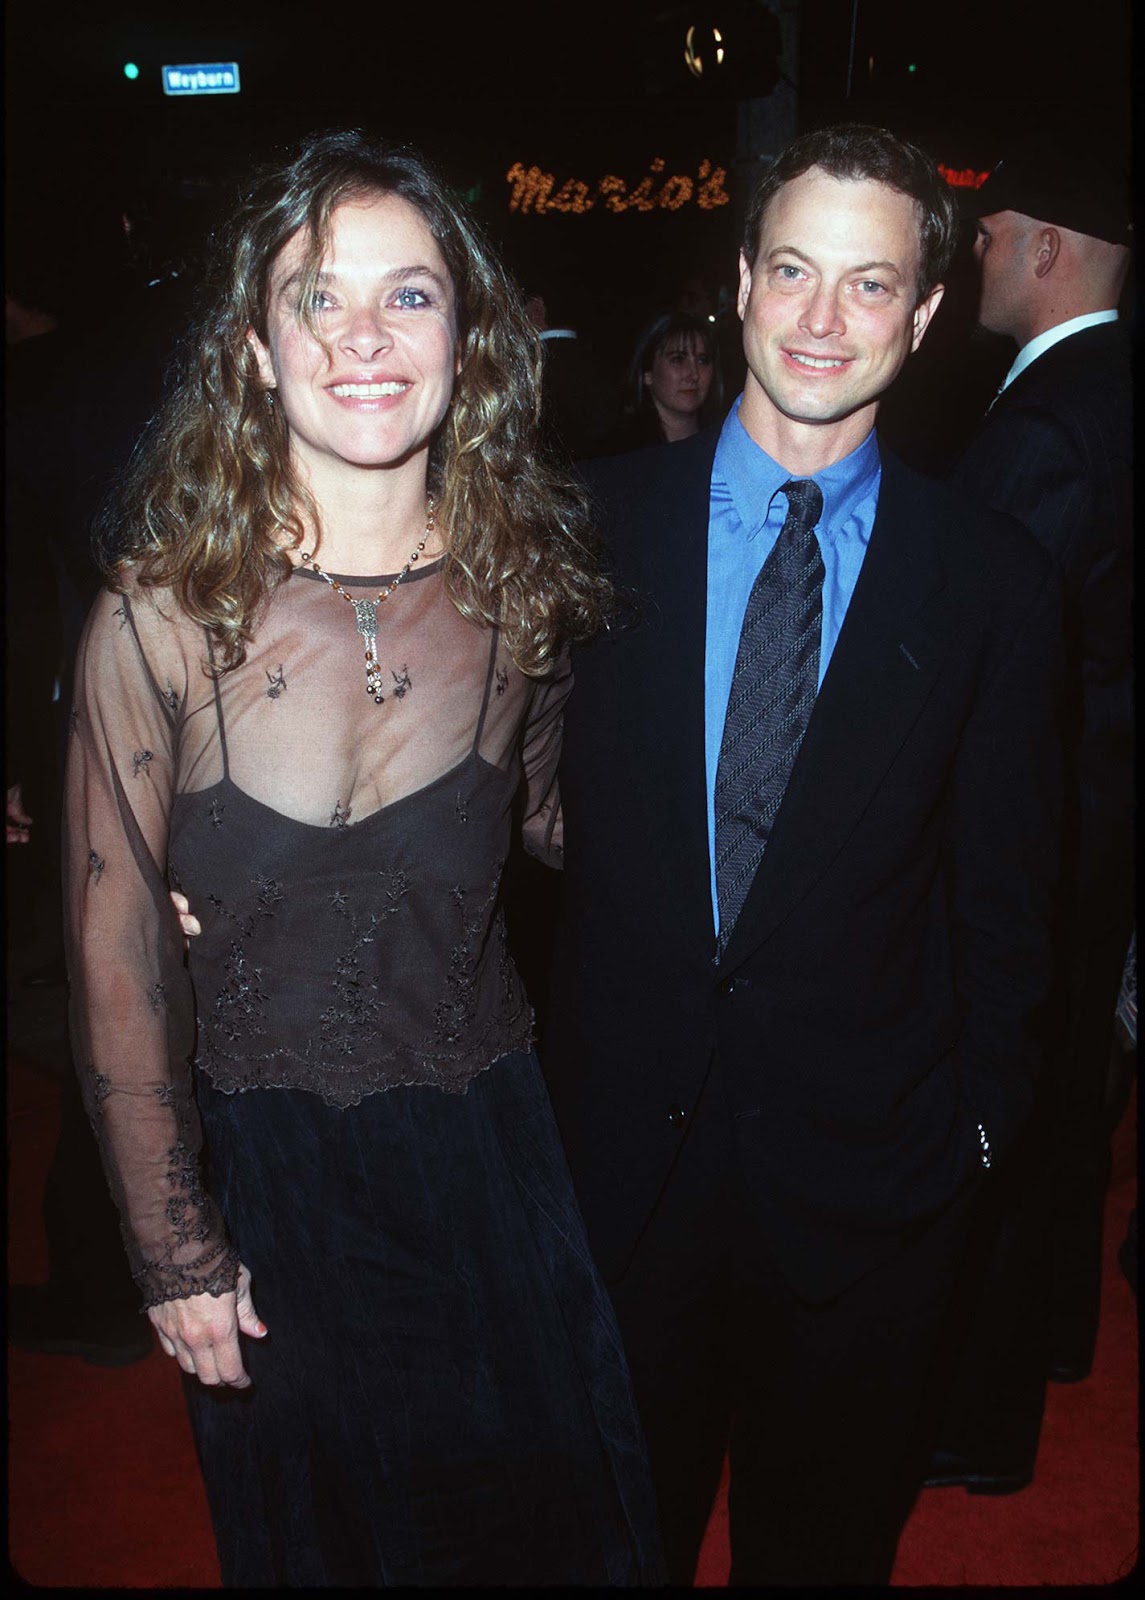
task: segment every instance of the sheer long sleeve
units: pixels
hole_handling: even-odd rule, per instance
[[[557,775],[561,749],[564,707],[574,685],[569,655],[565,652],[551,676],[537,683],[533,692],[523,734],[523,757],[525,784],[525,802],[522,823],[522,840],[527,851],[550,866],[559,868],[563,862],[563,828]]]
[[[188,658],[154,600],[103,593],[94,606],[79,651],[68,761],[64,826],[65,891],[73,1047],[83,1093],[117,1207],[130,1262],[146,1306],[202,1292],[220,1294],[235,1287],[238,1266],[215,1206],[203,1189],[200,1167],[201,1132],[191,1092],[189,1060],[195,1044],[194,1008],[178,919],[169,900],[166,872],[168,835],[176,785],[176,763],[189,684]]]

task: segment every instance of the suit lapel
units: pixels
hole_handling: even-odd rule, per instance
[[[646,523],[634,580],[641,608],[639,623],[624,642],[625,666],[619,678],[621,726],[632,781],[644,801],[647,827],[665,874],[667,894],[688,944],[708,955],[714,946],[708,856],[704,740],[704,689],[708,529],[711,467],[719,432],[715,429],[695,442],[668,447],[657,481],[659,493]]]
[[[917,504],[903,469],[885,452],[876,520],[858,580],[763,859],[725,953],[723,968],[728,970],[764,941],[810,890],[842,848],[925,703],[941,667],[953,623],[942,569],[922,506]]]

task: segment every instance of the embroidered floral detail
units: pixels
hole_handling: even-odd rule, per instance
[[[112,1091],[112,1080],[101,1072],[96,1072],[93,1062],[89,1061],[80,1071],[80,1090],[91,1130],[98,1139],[105,1138],[101,1123],[104,1118],[104,1102]]]
[[[150,1307],[174,1298],[185,1298],[206,1292],[214,1297],[234,1291],[237,1283],[239,1264],[237,1253],[214,1234],[210,1226],[205,1225],[202,1241],[207,1247],[192,1259],[176,1265],[170,1260],[170,1250],[160,1259],[142,1259],[141,1266],[131,1274],[144,1293],[144,1307]],[[196,1231],[191,1237],[199,1239]]]
[[[386,881],[385,893],[387,903],[384,909],[386,915],[391,915],[398,911],[402,898],[408,893],[409,887],[408,877],[405,871],[401,869],[392,869],[387,873],[382,875]]]
[[[162,1083],[155,1086],[154,1093],[159,1102],[165,1106],[173,1106],[176,1102],[176,1090],[172,1084]]]
[[[120,632],[127,625],[128,619],[128,612],[125,604],[119,607],[113,612],[113,616],[120,618]]]
[[[274,913],[274,907],[282,902],[281,882],[278,880],[259,874],[252,881],[258,886],[258,897],[256,911],[262,915],[271,917]]]
[[[92,875],[97,883],[105,869],[106,864],[105,859],[98,855],[94,849],[89,851],[88,861],[89,871]]]
[[[168,678],[165,689],[161,693],[161,697],[173,713],[178,711],[180,700],[178,694]]]
[[[248,958],[244,947],[254,934],[259,920],[275,916],[275,907],[283,901],[281,881],[259,874],[251,880],[257,890],[257,899],[252,909],[241,917],[226,908],[221,897],[213,893],[208,894],[207,901],[217,913],[227,918],[236,931],[223,964],[226,980],[217,994],[209,1023],[233,1044],[251,1040],[263,1033],[267,998],[262,986],[262,969]]]
[[[333,985],[337,999],[321,1015],[323,1048],[345,1058],[354,1055],[362,1045],[377,1037],[385,1004],[379,997],[379,985],[362,964],[362,953],[365,947],[373,943],[379,918],[371,913],[364,928],[352,917],[350,926],[354,936],[353,944],[338,956],[335,963]]]
[[[182,1246],[191,1241],[202,1242],[210,1236],[210,1228],[207,1218],[207,1202],[202,1186],[198,1162],[181,1139],[167,1150],[167,1180],[172,1192],[165,1205],[165,1214],[176,1244]]]
[[[226,884],[186,878],[207,912],[195,975],[199,999],[197,1068],[221,1091],[235,1093],[259,1087],[303,1088],[330,1105],[356,1105],[367,1095],[405,1084],[425,1084],[456,1094],[506,1052],[526,1047],[532,1035],[532,1015],[507,949],[498,898],[502,859],[500,798],[496,844],[488,836],[485,787],[500,797],[495,776],[471,782],[468,772],[430,794],[435,810],[467,819],[468,825],[452,842],[457,864],[446,867],[432,841],[401,842],[354,826],[350,793],[327,813],[331,827],[361,847],[331,846],[346,863],[332,873],[299,881],[293,862],[282,870],[282,886],[254,872],[270,860],[257,855]],[[302,940],[317,956],[286,973],[280,961],[287,925],[292,946]],[[413,958],[423,964],[423,991],[405,987],[405,964]],[[435,898],[430,914],[421,895],[432,885]],[[161,1263],[156,1276],[172,1279],[171,1266]],[[212,798],[208,792],[198,814],[205,819]],[[291,1015],[311,1019],[300,1032]],[[506,802],[513,781],[503,776]]]
[[[509,678],[508,671],[498,666],[495,670],[495,693],[497,697],[503,696],[507,689]]]
[[[164,1006],[166,999],[166,987],[162,982],[158,982],[146,993],[153,1012],[158,1013]]]
[[[266,697],[274,701],[286,690],[287,686],[284,674],[284,666],[280,662],[276,676],[267,671],[264,672],[268,680],[268,687],[266,691]]]
[[[81,1088],[91,1127],[98,1137],[102,1137],[101,1125],[103,1116],[103,1104],[111,1094],[111,1083],[110,1078],[96,1070],[93,1064],[89,1063],[83,1068],[81,1076]]]
[[[211,804],[210,811],[210,821],[213,827],[217,829],[222,826],[223,818],[225,806],[213,797]]]
[[[412,688],[412,684],[407,665],[403,665],[399,673],[391,669],[391,675],[394,681],[395,687],[393,692],[400,700]]]
[[[232,939],[224,965],[226,980],[216,998],[213,1010],[213,1023],[232,1044],[238,1044],[262,1034],[267,1001],[261,982],[262,970],[249,961],[241,944]],[[246,930],[246,937],[252,930],[253,918]]]
[[[439,1049],[453,1047],[464,1038],[476,1011],[476,987],[479,970],[478,958],[480,938],[496,900],[500,883],[499,872],[482,903],[471,917],[466,917],[466,892],[460,885],[452,888],[449,898],[457,913],[459,937],[452,947],[446,974],[447,993],[435,1006],[435,1030]]]
[[[153,759],[153,753],[147,749],[133,753],[133,777],[138,777],[141,772],[150,777],[150,764]]]

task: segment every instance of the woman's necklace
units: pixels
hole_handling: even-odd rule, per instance
[[[387,599],[403,580],[424,551],[435,528],[435,503],[430,495],[427,499],[427,521],[424,535],[400,573],[373,598],[357,599],[348,594],[342,584],[322,569],[309,551],[299,550],[300,560],[307,565],[339,595],[354,607],[358,631],[365,641],[365,656],[367,693],[378,705],[383,702],[383,679],[377,653],[377,617],[379,604]]]

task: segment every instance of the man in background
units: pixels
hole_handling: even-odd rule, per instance
[[[543,347],[541,436],[555,457],[567,463],[590,456],[612,420],[615,409],[613,385],[593,350],[570,320],[561,320],[560,312],[568,307],[572,293],[557,280],[544,294],[538,291],[527,293],[523,308],[537,331]]]
[[[1098,1321],[1103,1204],[1110,1167],[1109,1073],[1115,1008],[1133,920],[1132,445],[1130,348],[1117,312],[1130,264],[1130,204],[1125,174],[1093,154],[1094,141],[1077,141],[1084,157],[1040,139],[1009,151],[970,201],[976,218],[981,326],[1019,346],[1002,388],[951,475],[955,483],[986,505],[1019,518],[1058,562],[1065,579],[1067,777],[1052,1014],[1053,1048],[1035,1119],[997,1187],[967,1344],[930,1483],[961,1483],[979,1493],[1021,1489],[1032,1477],[1047,1376],[1060,1382],[1083,1379],[1091,1369]]]

